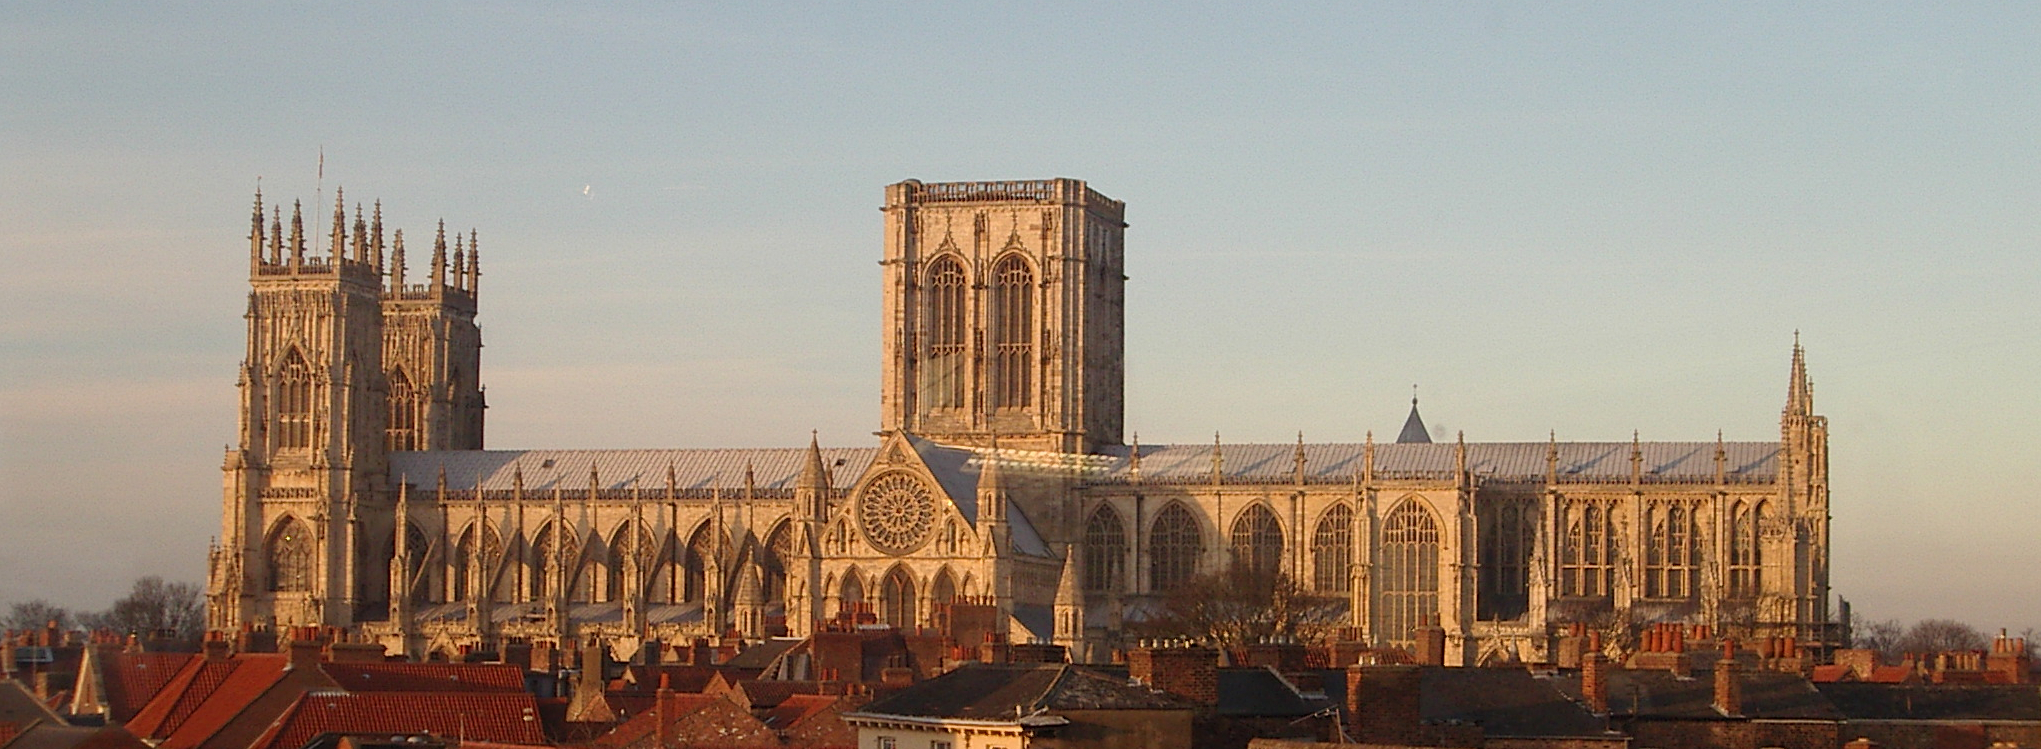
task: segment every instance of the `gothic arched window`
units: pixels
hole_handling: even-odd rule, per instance
[[[1257,576],[1274,575],[1282,570],[1284,540],[1281,528],[1275,516],[1265,505],[1253,504],[1237,517],[1231,529],[1232,563],[1245,567]]]
[[[1562,521],[1566,530],[1561,555],[1561,595],[1577,597],[1605,597],[1611,595],[1614,568],[1615,534],[1611,516],[1613,504],[1596,501],[1574,501],[1564,505]]]
[[[1086,525],[1083,558],[1084,591],[1090,592],[1118,593],[1123,589],[1127,551],[1127,537],[1119,515],[1110,505],[1101,505],[1092,515]]]
[[[433,589],[426,571],[431,568],[429,563],[433,550],[425,533],[415,523],[406,523],[405,552],[407,558],[404,565],[403,584],[407,585],[412,603],[424,603],[431,599]],[[392,596],[397,595],[397,591],[392,591]]]
[[[1327,593],[1347,593],[1351,591],[1351,578],[1349,572],[1352,564],[1353,512],[1347,504],[1337,504],[1324,513],[1313,535],[1312,557],[1313,561],[1313,589]]]
[[[1380,603],[1377,609],[1377,638],[1387,645],[1405,647],[1414,645],[1414,631],[1437,614],[1438,596],[1439,530],[1431,512],[1417,499],[1411,497],[1399,504],[1384,521],[1376,584],[1380,593]]]
[[[277,443],[281,448],[292,449],[309,448],[311,441],[311,434],[313,378],[311,368],[298,350],[291,349],[277,373],[274,408],[277,415]]]
[[[1202,535],[1196,518],[1180,503],[1172,503],[1159,513],[1150,528],[1150,591],[1166,592],[1198,573],[1198,561],[1203,552]]]
[[[1024,408],[1031,405],[1033,344],[1034,336],[1034,275],[1027,261],[1017,254],[1010,254],[1001,259],[993,268],[991,338],[993,363],[990,386],[993,408]]]
[[[957,587],[950,569],[945,567],[940,570],[931,586],[931,599],[934,604],[940,605],[953,603],[957,597]]]
[[[903,630],[916,626],[916,586],[912,575],[903,567],[895,566],[884,578],[881,587],[881,621]]]
[[[690,602],[705,601],[709,565],[716,555],[712,526],[705,522],[690,538],[685,553],[683,565],[685,572],[683,600]]]
[[[1734,597],[1754,597],[1762,591],[1761,531],[1767,504],[1761,501],[1755,507],[1739,502],[1735,507],[1731,530],[1729,577],[1729,594]]]
[[[1532,514],[1524,502],[1504,501],[1495,504],[1480,520],[1481,599],[1478,606],[1484,619],[1497,620],[1515,619],[1526,613],[1528,602],[1528,585],[1529,551],[1533,543],[1535,526]]]
[[[846,570],[840,589],[840,599],[843,608],[847,609],[864,602],[865,598],[863,585],[860,578],[855,569]]]
[[[967,346],[969,338],[969,310],[966,297],[967,283],[963,267],[955,257],[946,255],[931,263],[925,281],[925,361],[921,369],[921,400],[924,408],[951,409],[963,407],[965,399]]]
[[[312,589],[314,555],[309,530],[300,520],[286,518],[271,531],[266,547],[270,590],[280,592],[306,592]]]
[[[1653,503],[1647,510],[1646,526],[1650,533],[1646,548],[1645,596],[1655,598],[1690,598],[1696,593],[1698,573],[1697,525],[1690,508],[1681,502]]]
[[[390,451],[409,451],[423,448],[420,426],[425,400],[420,389],[416,387],[402,369],[392,369],[389,375],[388,408],[388,418],[386,428],[386,445]]]
[[[646,573],[652,562],[652,541],[649,534],[638,527],[635,522],[627,522],[614,533],[609,543],[605,600],[614,601],[622,600],[624,591],[630,589],[644,591]]]
[[[786,569],[787,561],[793,554],[792,532],[790,523],[782,520],[768,535],[760,560],[763,570],[764,598],[769,601],[784,601],[788,575]]]
[[[569,563],[561,559],[562,549],[562,536],[556,523],[543,528],[530,546],[530,556],[527,562],[527,580],[530,600],[544,601],[550,598],[561,577],[561,570]],[[566,585],[571,589],[571,579]]]

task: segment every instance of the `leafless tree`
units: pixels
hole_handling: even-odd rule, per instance
[[[1166,599],[1160,616],[1138,628],[1141,635],[1161,637],[1188,637],[1231,648],[1275,638],[1308,641],[1321,638],[1344,621],[1345,611],[1342,598],[1316,596],[1282,572],[1257,570],[1253,565],[1231,565],[1224,571],[1190,578],[1175,589]]]
[[[43,599],[39,598],[11,604],[4,622],[0,622],[0,627],[13,630],[33,630],[42,628],[54,621],[59,629],[69,629],[71,625],[71,616],[67,609],[54,605]]]
[[[1852,631],[1852,647],[1873,650],[1879,653],[1883,659],[1889,661],[1896,660],[1900,654],[1899,644],[1904,632],[1902,625],[1894,619],[1853,622]]]
[[[1984,634],[1969,625],[1951,619],[1927,619],[1914,623],[1896,643],[1897,650],[1903,653],[1919,653],[1924,654],[1955,650],[1981,650],[1987,646],[1988,641]]]
[[[129,594],[115,602],[108,611],[81,617],[88,628],[103,628],[126,634],[136,634],[144,637],[161,636],[189,644],[197,642],[203,633],[204,609],[201,590],[197,584],[182,582],[167,582],[156,576],[148,576],[136,580]]]

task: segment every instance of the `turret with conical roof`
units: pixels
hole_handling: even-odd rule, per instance
[[[1425,425],[1419,414],[1417,397],[1414,392],[1411,401],[1411,408],[1401,431],[1395,441],[1400,444],[1428,444],[1432,442]]]

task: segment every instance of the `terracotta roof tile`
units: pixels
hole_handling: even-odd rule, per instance
[[[321,663],[321,670],[344,689],[351,692],[483,692],[522,693],[525,689],[523,668],[507,664],[401,663]]]
[[[282,655],[264,654],[260,655],[240,655],[227,662],[231,668],[205,698],[190,707],[158,746],[162,749],[186,749],[197,746],[210,738],[286,675],[288,658]]]
[[[535,699],[529,694],[454,692],[417,693],[383,692],[353,694],[335,691],[319,691],[303,694],[276,724],[253,744],[253,749],[296,749],[323,732],[354,732],[431,733],[438,736],[501,743],[527,745],[546,745]]]
[[[112,720],[118,723],[127,723],[190,662],[202,656],[185,653],[135,653],[117,652],[109,654],[101,663],[106,691],[105,698]]]

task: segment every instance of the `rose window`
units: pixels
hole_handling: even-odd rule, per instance
[[[934,524],[936,503],[929,489],[911,474],[893,473],[878,478],[866,488],[859,502],[859,517],[865,534],[874,546],[891,553],[902,553],[918,547],[929,537]]]

